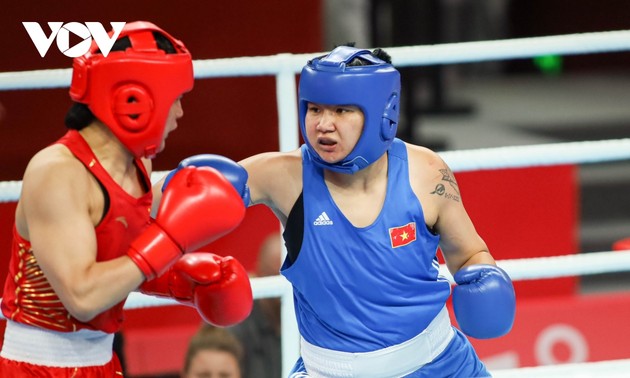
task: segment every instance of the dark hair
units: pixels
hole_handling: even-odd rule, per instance
[[[64,123],[68,129],[81,130],[93,122],[96,118],[87,105],[82,103],[73,102],[65,116]],[[159,49],[163,50],[168,54],[174,54],[178,52],[169,39],[162,34],[154,31],[153,34],[156,44]],[[129,37],[124,37],[117,40],[113,45],[111,51],[123,51],[132,46]],[[100,49],[95,52],[100,54]]]
[[[82,129],[94,121],[96,117],[94,115],[91,111],[86,104],[81,103],[73,102],[70,108],[65,116],[64,123],[68,129],[80,130]]]
[[[389,64],[392,64],[391,56],[381,48],[375,48],[371,53],[371,55],[384,61]],[[362,66],[371,65],[372,63],[364,59],[357,57],[350,62],[347,66]],[[335,45],[333,49],[342,46],[355,47],[355,42],[349,42],[339,45]],[[318,60],[324,57],[329,54],[317,57]]]

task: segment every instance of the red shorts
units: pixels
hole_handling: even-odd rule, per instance
[[[49,378],[81,378],[108,377],[119,378],[123,377],[122,367],[116,354],[113,354],[112,360],[106,364],[101,366],[77,367],[53,367],[37,365],[19,361],[10,360],[0,357],[0,377],[5,378],[24,378],[28,377]]]

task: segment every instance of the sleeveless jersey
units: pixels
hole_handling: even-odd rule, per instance
[[[287,257],[280,272],[293,284],[294,304],[299,330],[306,341],[319,347],[348,352],[366,352],[388,347],[408,340],[422,332],[444,306],[450,294],[450,283],[439,275],[439,265],[436,255],[439,237],[429,231],[425,223],[422,206],[410,186],[406,146],[397,138],[388,151],[388,172],[386,197],[381,212],[371,225],[361,228],[353,226],[336,205],[324,181],[323,170],[312,163],[308,149],[302,145],[304,219],[289,219],[284,234],[302,226],[293,227],[291,223],[304,221],[301,247],[294,262]]]
[[[82,322],[72,317],[65,308],[43,274],[34,255],[29,241],[19,236],[14,224],[11,255],[8,274],[5,284],[2,303],[2,312],[6,318],[29,325],[61,332],[72,332],[81,329],[99,330],[109,333],[118,331],[122,322],[124,300],[88,322]],[[115,182],[98,161],[89,146],[76,130],[71,130],[56,142],[65,145],[86,167],[99,182],[106,195],[107,209],[101,221],[95,228],[97,243],[97,261],[106,261],[125,255],[131,241],[148,226],[150,219],[150,211],[152,200],[151,190],[139,198],[134,198],[126,192]],[[150,190],[151,184],[150,179],[141,161],[137,158],[135,163],[142,174],[145,186]]]

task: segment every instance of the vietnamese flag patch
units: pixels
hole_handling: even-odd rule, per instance
[[[389,234],[392,247],[395,248],[406,245],[416,240],[416,225],[415,221],[403,226],[395,227],[389,229]]]

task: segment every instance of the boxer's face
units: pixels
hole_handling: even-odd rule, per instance
[[[184,375],[185,378],[206,378],[210,377],[225,378],[240,378],[241,376],[238,360],[232,353],[214,349],[206,349],[198,352],[191,360],[189,370]]]
[[[364,124],[364,114],[357,106],[345,105],[324,105],[312,103],[308,103],[305,119],[305,127],[307,134],[308,141],[321,158],[328,163],[335,163],[346,157],[353,150],[361,135]]]
[[[181,102],[181,97],[179,97],[173,104],[171,107],[167,118],[160,148],[158,152],[163,151],[165,147],[165,142],[170,132],[174,131],[177,127],[177,120],[182,117],[184,113]]]

